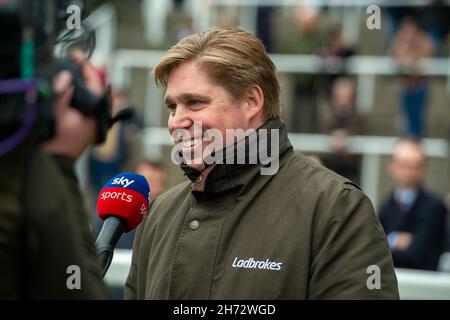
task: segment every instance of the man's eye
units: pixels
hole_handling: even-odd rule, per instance
[[[175,113],[176,109],[176,105],[174,104],[168,104],[167,107],[170,113]]]
[[[197,100],[190,100],[189,99],[188,104],[190,107],[195,107],[199,105],[200,105],[201,102]]]

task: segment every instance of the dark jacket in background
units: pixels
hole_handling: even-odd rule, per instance
[[[25,144],[0,158],[0,299],[104,299],[108,298],[105,286],[100,277],[100,271],[93,240],[88,223],[89,217],[84,207],[74,170],[74,161],[64,157],[50,157],[38,147]],[[67,284],[69,278],[75,272],[67,267],[75,265],[79,267],[81,279],[81,289],[70,289]],[[76,283],[70,280],[70,284]]]
[[[427,191],[420,187],[417,196],[409,210],[403,211],[392,194],[380,208],[379,218],[385,230],[386,234],[396,231],[412,233],[413,239],[409,248],[403,251],[393,249],[392,254],[395,267],[406,268],[432,270],[437,270],[440,256],[444,250],[447,209],[440,198]]]

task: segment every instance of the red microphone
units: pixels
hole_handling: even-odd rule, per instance
[[[136,228],[148,212],[150,200],[150,188],[146,178],[141,175],[133,173],[122,173],[109,180],[100,193],[97,200],[97,209],[99,218],[104,221],[102,228],[97,238],[96,242],[97,254],[100,260],[102,268],[102,278],[105,275],[111,263],[114,249],[123,232],[128,232]]]

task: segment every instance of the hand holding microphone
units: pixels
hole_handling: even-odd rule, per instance
[[[141,175],[133,173],[121,173],[109,180],[99,194],[97,202],[97,207],[98,215],[104,223],[96,241],[97,253],[101,263],[102,269],[102,277],[104,277],[112,260],[114,248],[123,232],[128,232],[136,228],[148,212],[150,201],[150,188],[146,178]]]

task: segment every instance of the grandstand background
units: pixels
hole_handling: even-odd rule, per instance
[[[156,88],[150,71],[167,49],[183,36],[215,26],[238,25],[261,36],[277,67],[282,93],[283,116],[295,149],[306,154],[315,154],[325,159],[332,153],[331,132],[326,126],[332,116],[332,84],[341,76],[353,82],[355,95],[354,107],[363,127],[348,133],[348,148],[355,157],[356,179],[376,208],[392,189],[392,182],[386,170],[386,164],[398,137],[405,135],[405,118],[401,108],[400,94],[403,84],[400,72],[412,72],[399,68],[398,61],[393,58],[393,44],[400,27],[401,16],[406,12],[434,29],[428,32],[434,47],[432,54],[416,61],[414,73],[418,73],[426,80],[428,91],[423,140],[428,159],[426,185],[429,189],[449,199],[450,189],[450,163],[448,145],[450,134],[450,72],[449,1],[371,1],[321,0],[311,1],[239,0],[196,0],[186,1],[145,0],[89,1],[90,23],[97,32],[97,48],[93,58],[94,63],[106,70],[113,87],[126,95],[128,102],[138,109],[140,134],[132,141],[139,146],[129,151],[133,159],[143,158],[165,162],[168,174],[166,187],[170,188],[185,179],[181,171],[169,160],[172,143],[166,127],[168,114],[163,104],[163,92]],[[418,271],[412,274],[401,269],[399,276],[402,298],[450,298],[450,273],[424,274]],[[315,113],[309,126],[302,126],[295,116],[297,81],[313,83],[303,90],[312,96],[312,110],[301,110],[302,115],[309,111]],[[318,41],[311,45],[291,48],[291,39],[297,35],[299,19],[314,19],[311,41]],[[90,157],[87,153],[79,163],[79,174],[94,216],[95,195],[88,169]],[[117,287],[124,278],[122,265],[127,265],[126,253],[125,257],[117,260],[109,274],[111,284]],[[372,15],[365,10],[372,5],[380,5],[380,29],[368,29],[366,20]],[[440,272],[450,272],[450,252],[442,256]]]

